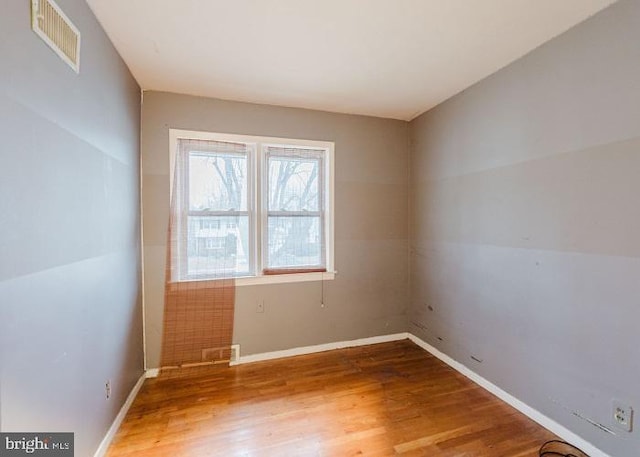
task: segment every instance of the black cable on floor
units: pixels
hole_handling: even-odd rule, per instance
[[[539,457],[589,457],[585,452],[578,448],[564,441],[558,440],[551,440],[546,442],[540,447],[539,452]],[[562,449],[557,449],[558,445]],[[556,449],[550,449],[555,447]]]

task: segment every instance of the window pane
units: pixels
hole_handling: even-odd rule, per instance
[[[307,267],[314,267],[323,266],[322,251],[321,218],[308,216],[304,217],[268,217],[268,268]]]
[[[189,210],[200,210],[223,211],[231,210],[242,211],[247,210],[247,154],[211,153],[192,151],[189,155]]]
[[[319,175],[322,171],[320,166],[321,160],[316,157],[303,158],[282,156],[270,156],[268,158],[268,174],[269,210],[276,211],[317,211],[321,210],[320,195]]]
[[[186,264],[188,278],[207,276],[213,277],[236,276],[250,273],[249,262],[250,247],[249,243],[248,216],[219,216],[213,217],[189,216],[188,221],[187,255]]]

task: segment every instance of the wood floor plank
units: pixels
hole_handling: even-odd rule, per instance
[[[189,376],[151,379],[146,381],[108,451],[107,457],[189,457],[216,456],[261,457],[266,456],[321,457],[368,456],[490,457],[501,456],[535,457],[541,444],[555,436],[409,341],[405,340],[231,367],[215,366]]]

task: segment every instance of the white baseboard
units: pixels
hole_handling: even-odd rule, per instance
[[[429,344],[409,332],[407,337],[416,344],[471,380],[516,409],[548,430],[560,437],[566,441],[581,449],[592,457],[610,457],[610,456],[576,434],[500,388],[473,371],[464,365],[456,361]]]
[[[553,433],[570,443],[580,448],[592,457],[611,457],[579,436],[553,420],[500,388],[481,376],[411,333],[398,333],[394,334],[317,345],[243,356],[230,363],[231,366],[321,352],[338,349],[409,339],[417,345],[505,402]],[[103,456],[131,404],[142,384],[145,377],[150,378],[159,376],[159,368],[152,368],[147,370],[134,387],[94,457],[99,457]]]
[[[103,457],[106,453],[110,445],[126,415],[131,405],[135,399],[146,378],[146,373],[143,373],[135,384],[113,422],[99,446],[94,455],[94,457]]]
[[[160,369],[158,368],[152,368],[146,370],[145,375],[146,378],[155,378],[159,376]]]
[[[230,363],[231,366],[255,362],[309,354],[344,348],[375,344],[406,339],[409,337],[409,333],[399,333],[395,334],[364,338],[355,340],[345,341],[309,346],[295,348],[277,351],[255,354],[244,356],[240,356],[237,360]]]

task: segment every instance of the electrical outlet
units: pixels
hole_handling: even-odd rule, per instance
[[[632,432],[633,416],[633,411],[632,407],[622,402],[617,400],[613,400],[612,405],[613,417],[613,421],[615,425],[619,428],[628,432]]]
[[[111,395],[111,385],[110,380],[107,380],[105,384],[105,391],[106,399],[110,399]]]
[[[264,300],[260,300],[257,304],[256,311],[256,313],[264,313],[265,309],[264,302]]]

